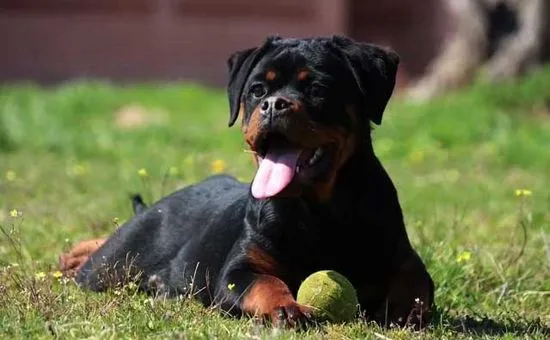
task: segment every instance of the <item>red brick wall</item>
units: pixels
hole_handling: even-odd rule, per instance
[[[432,13],[433,8],[425,5],[419,10],[413,0],[388,0],[377,2],[362,0],[279,0],[275,1],[259,0],[0,0],[0,81],[29,79],[44,82],[54,82],[83,77],[104,78],[116,80],[196,80],[207,84],[224,85],[226,78],[225,60],[230,52],[260,43],[267,34],[279,34],[283,36],[304,36],[346,33],[356,38],[389,43],[403,55],[405,65],[415,72],[426,62],[426,53],[415,47],[415,38],[429,36],[427,45],[432,44]]]

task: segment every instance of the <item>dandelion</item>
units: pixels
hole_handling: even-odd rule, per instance
[[[20,213],[17,209],[11,209],[9,213],[12,218],[15,218],[21,215],[21,211]]]
[[[214,161],[211,164],[211,169],[212,173],[219,173],[223,172],[226,168],[226,164],[225,161],[219,159]]]
[[[15,171],[11,170],[8,170],[5,175],[5,179],[9,182],[15,181],[16,177],[17,177]]]
[[[46,273],[44,272],[37,272],[35,275],[35,279],[38,280],[42,280],[46,277]]]
[[[144,168],[142,168],[138,170],[138,173],[140,177],[147,177],[148,175],[148,173],[146,169]]]
[[[229,283],[227,286],[227,287],[230,291],[234,289],[235,285],[234,283]]]
[[[527,189],[516,189],[515,191],[515,195],[516,197],[520,197],[525,196],[525,197],[532,196],[532,191]]]
[[[112,223],[116,225],[119,225],[119,221],[120,222],[118,217],[114,217],[112,220]]]
[[[63,275],[64,274],[60,271],[56,271],[52,273],[52,276],[55,278],[61,278]]]
[[[457,256],[456,261],[459,263],[466,262],[470,260],[472,255],[471,252],[465,251],[464,251]]]

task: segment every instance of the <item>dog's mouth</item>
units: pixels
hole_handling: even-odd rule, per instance
[[[333,145],[325,145],[314,148],[301,146],[291,142],[282,134],[272,132],[257,138],[252,148],[256,155],[259,166],[252,184],[252,195],[257,199],[268,198],[277,195],[287,187],[293,181],[302,184],[309,184],[329,170],[335,150]]]

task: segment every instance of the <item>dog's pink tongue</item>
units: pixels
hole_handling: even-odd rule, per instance
[[[259,199],[271,197],[281,192],[293,179],[295,172],[296,165],[300,155],[300,150],[287,149],[285,150],[277,150],[269,151],[261,162],[258,169],[252,184],[252,194],[254,197]]]

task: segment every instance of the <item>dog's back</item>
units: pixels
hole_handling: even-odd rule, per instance
[[[90,257],[77,276],[77,282],[87,288],[101,292],[116,283],[131,279],[138,275],[142,278],[142,288],[146,290],[155,289],[161,286],[171,295],[186,292],[192,279],[197,286],[205,287],[206,279],[203,275],[197,275],[201,267],[208,267],[211,276],[216,274],[216,264],[223,263],[223,259],[230,250],[241,231],[248,186],[240,183],[230,176],[214,176],[202,182],[179,190],[148,207],[141,203],[136,210],[136,216],[120,227],[104,245]],[[151,277],[155,279],[154,283],[150,282]],[[212,247],[211,251],[204,250]]]

